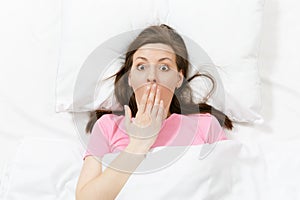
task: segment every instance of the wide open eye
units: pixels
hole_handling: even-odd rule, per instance
[[[168,65],[162,64],[164,65],[160,65],[159,69],[162,71],[168,71],[170,69]]]
[[[137,70],[141,71],[146,69],[144,68],[147,67],[143,64],[139,64],[136,66]]]

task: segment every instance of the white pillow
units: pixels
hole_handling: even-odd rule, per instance
[[[263,7],[264,0],[245,0],[241,3],[235,0],[220,1],[216,0],[204,0],[200,1],[192,0],[183,1],[175,0],[171,1],[161,0],[154,1],[150,0],[142,1],[135,0],[129,1],[114,0],[104,1],[93,0],[88,2],[76,0],[64,0],[62,6],[62,30],[61,53],[56,85],[56,112],[66,111],[79,112],[94,110],[99,106],[105,108],[122,109],[114,103],[113,88],[113,79],[106,82],[99,81],[104,75],[111,74],[104,70],[113,63],[119,63],[118,52],[126,50],[126,45],[123,49],[111,48],[107,51],[115,54],[110,58],[117,58],[107,65],[102,67],[98,74],[94,73],[99,78],[82,86],[74,86],[82,74],[89,74],[83,66],[92,52],[106,41],[125,32],[142,29],[150,25],[167,24],[176,29],[180,34],[189,38],[203,47],[215,64],[219,66],[218,71],[223,83],[225,91],[222,99],[212,98],[210,104],[223,111],[234,121],[245,122],[261,122],[260,109],[260,81],[258,73],[258,53],[259,49]],[[85,91],[89,88],[95,88],[95,84],[97,88],[94,92],[95,96],[92,101],[88,101]],[[101,94],[99,94],[99,86],[101,86]]]

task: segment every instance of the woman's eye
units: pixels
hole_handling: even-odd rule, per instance
[[[137,70],[141,71],[145,69],[145,65],[144,64],[140,64],[138,65],[137,66]]]
[[[160,68],[161,71],[168,71],[169,69],[170,68],[166,65],[161,65]]]

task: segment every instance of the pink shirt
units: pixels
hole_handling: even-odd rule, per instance
[[[168,118],[164,120],[158,136],[151,148],[162,146],[178,146],[197,145],[207,143],[213,143],[220,140],[225,140],[227,139],[225,134],[217,119],[212,115],[208,113],[204,114],[193,114],[185,115],[173,113]],[[129,136],[126,134],[124,122],[125,117],[112,114],[106,114],[97,120],[94,126],[91,134],[89,140],[86,152],[83,159],[90,155],[101,157],[108,153],[113,153],[121,151],[129,144]]]

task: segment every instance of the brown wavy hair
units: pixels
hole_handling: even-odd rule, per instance
[[[214,115],[217,119],[222,127],[232,130],[233,127],[232,122],[226,115],[212,106],[205,103],[194,103],[192,100],[192,91],[188,83],[196,77],[205,76],[209,78],[212,81],[213,89],[216,83],[210,75],[198,73],[187,79],[186,79],[188,72],[189,66],[187,49],[183,39],[174,29],[167,25],[162,24],[158,25],[150,26],[142,31],[137,37],[129,46],[125,57],[125,61],[119,71],[109,78],[115,77],[114,87],[114,93],[118,102],[123,106],[128,105],[132,112],[132,116],[135,117],[137,110],[137,106],[134,92],[128,84],[128,75],[133,63],[133,55],[138,49],[144,45],[152,43],[160,43],[168,45],[174,50],[176,57],[177,71],[181,70],[184,77],[185,77],[180,88],[175,89],[173,97],[169,108],[170,113],[184,114],[207,113]],[[113,113],[119,115],[124,115],[124,111],[98,110],[90,112],[90,118],[86,126],[86,132],[90,133],[96,121],[103,115]]]

